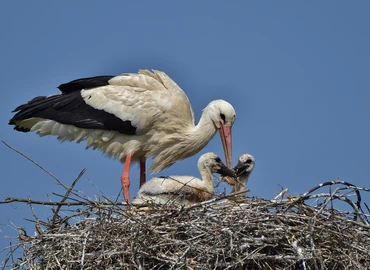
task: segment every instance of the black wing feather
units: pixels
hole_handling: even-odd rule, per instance
[[[58,87],[61,92],[65,94],[84,89],[88,89],[103,86],[109,85],[108,81],[114,77],[116,76],[96,76],[94,77],[83,78],[75,80],[74,80],[70,82],[62,84]]]
[[[81,86],[93,85],[86,83],[85,79],[73,81],[80,81],[77,83],[73,83],[72,86],[65,86],[64,93],[59,95],[47,96],[40,96],[33,99],[26,104],[21,105],[12,112],[17,112],[9,122],[10,125],[15,125],[14,129],[20,131],[26,132],[30,130],[17,126],[16,121],[25,120],[34,117],[43,118],[53,120],[63,124],[73,125],[80,128],[91,129],[98,129],[118,131],[123,134],[134,135],[136,131],[136,127],[131,124],[131,121],[127,120],[123,120],[114,115],[103,110],[96,109],[88,105],[83,99],[79,91],[71,90],[78,85]],[[94,86],[96,86],[98,82],[96,80]]]

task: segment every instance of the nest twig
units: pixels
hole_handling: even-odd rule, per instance
[[[8,198],[0,203],[28,203],[32,212],[36,234],[31,235],[21,228],[16,227],[19,232],[18,237],[8,249],[8,256],[1,268],[22,269],[305,269],[370,269],[370,238],[369,207],[362,201],[361,192],[370,192],[369,188],[362,188],[340,180],[323,183],[296,197],[287,195],[288,189],[282,190],[277,196],[270,200],[259,198],[246,198],[240,194],[220,195],[211,200],[183,208],[147,204],[148,211],[142,211],[142,208],[110,200],[103,196],[93,201],[73,188],[82,175],[83,170],[70,187],[63,184],[51,174],[54,179],[66,190],[65,194],[53,194],[62,199],[57,202],[17,198]],[[53,208],[49,220],[41,220],[32,208],[36,204],[46,205]],[[325,187],[329,187],[329,192],[316,193]],[[22,256],[12,256],[21,249]],[[364,204],[367,214],[363,209]]]
[[[235,202],[230,199],[236,194],[219,197],[187,208],[170,208],[161,206],[149,205],[151,211],[143,211],[133,206],[125,206],[106,200],[102,202],[76,198],[71,191],[63,196],[60,204],[56,203],[50,221],[33,220],[38,228],[36,236],[31,236],[21,229],[17,245],[23,249],[23,257],[11,263],[12,269],[186,269],[288,269],[370,269],[370,226],[368,221],[369,215],[362,212],[360,191],[370,191],[341,181],[334,181],[325,183],[299,196],[269,200],[256,198]],[[330,184],[330,186],[344,185],[356,195],[355,203],[350,199],[351,193],[340,194],[343,188],[338,188],[332,193],[311,193]],[[333,208],[331,202],[340,200],[348,204],[346,211]],[[308,200],[322,198],[314,205],[308,205]],[[32,206],[33,200],[24,201]],[[9,258],[14,250],[9,251]],[[81,203],[77,209],[76,203]]]

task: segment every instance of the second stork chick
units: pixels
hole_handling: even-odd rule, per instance
[[[255,164],[255,158],[250,154],[242,154],[238,159],[238,163],[234,168],[234,170],[237,176],[240,183],[235,184],[233,187],[232,192],[239,192],[246,190],[246,187],[250,176],[254,168]]]
[[[131,203],[136,204],[145,204],[150,203],[166,205],[189,206],[193,204],[208,200],[212,198],[214,194],[213,172],[225,176],[236,177],[235,173],[227,167],[215,153],[209,152],[201,156],[198,161],[198,167],[202,180],[193,176],[178,176],[156,177],[145,183],[140,189],[137,198]]]

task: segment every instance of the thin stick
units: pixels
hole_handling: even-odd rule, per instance
[[[225,199],[241,194],[248,192],[249,192],[249,189],[241,191],[237,192],[236,192],[226,195],[221,195],[212,199],[198,203],[192,205],[184,208],[184,210],[189,210],[197,207],[202,206]]]
[[[7,146],[7,147],[15,152],[28,160],[34,164],[45,172],[55,180],[57,181],[57,183],[66,189],[68,189],[59,179],[50,172],[33,160],[27,156],[9,145],[4,141],[2,140],[1,142]]]
[[[16,198],[9,197],[4,200],[6,201],[0,201],[0,204],[6,204],[16,202],[22,203],[33,204],[49,206],[60,206],[58,205],[65,206],[87,206],[85,205],[94,206],[111,206],[113,205],[126,206],[128,205],[124,202],[119,202],[115,203],[111,202],[106,202],[88,201],[68,202],[60,202],[40,201],[28,199]]]
[[[60,203],[64,203],[68,198],[72,190],[78,181],[82,176],[85,173],[86,169],[83,169],[79,174],[77,178],[74,180],[72,184],[68,189],[66,193],[60,202]],[[59,204],[54,212],[54,214],[51,222],[53,227],[55,224],[55,222],[58,216],[58,214],[62,206],[62,205]]]

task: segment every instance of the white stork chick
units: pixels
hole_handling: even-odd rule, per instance
[[[37,97],[15,109],[16,114],[9,122],[15,130],[25,132],[32,131],[37,132],[40,136],[55,135],[62,141],[68,140],[76,142],[87,141],[87,148],[98,149],[110,156],[124,162],[124,167],[121,179],[125,200],[129,201],[129,190],[130,182],[129,175],[131,163],[136,161],[140,162],[140,186],[146,181],[145,159],[153,156],[153,161],[149,169],[156,173],[170,166],[176,162],[194,155],[207,145],[207,144],[219,130],[225,154],[227,166],[231,167],[232,159],[232,153],[231,128],[235,120],[235,111],[231,104],[223,100],[212,101],[204,110],[199,123],[195,125],[194,114],[187,96],[179,86],[168,76],[163,72],[142,70],[137,73],[130,73],[117,76],[101,76],[79,79],[60,85],[61,94]]]
[[[214,193],[213,173],[235,177],[235,173],[224,165],[220,158],[215,154],[210,152],[202,155],[198,161],[198,167],[202,180],[193,176],[176,176],[160,177],[154,178],[144,184],[140,189],[137,197],[133,202],[133,204],[142,204],[153,203],[163,205],[177,205],[188,206],[193,204],[211,199],[213,197]]]
[[[232,192],[238,192],[245,191],[247,186],[248,180],[254,168],[255,164],[255,158],[250,154],[242,154],[238,159],[238,163],[234,168],[234,170],[237,176],[240,183],[239,185],[238,183],[233,186]]]

